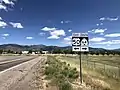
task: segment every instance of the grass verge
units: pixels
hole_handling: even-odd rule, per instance
[[[46,75],[46,79],[49,80],[50,80],[50,84],[53,85],[57,86],[58,88],[58,90],[73,90],[72,86],[72,82],[74,82],[77,78],[78,80],[79,74],[76,68],[71,68],[70,65],[65,62],[62,62],[58,60],[54,57],[52,56],[48,56],[48,59],[46,63],[45,72],[44,74]]]

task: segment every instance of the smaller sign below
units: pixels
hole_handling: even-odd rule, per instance
[[[81,48],[81,52],[88,52],[89,51],[89,47],[88,46],[84,46],[82,47]]]
[[[80,51],[81,48],[77,46],[73,46],[72,49],[72,51],[77,51],[75,52]]]

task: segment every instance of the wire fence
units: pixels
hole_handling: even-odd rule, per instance
[[[100,56],[96,55],[97,56],[91,55],[92,56],[86,55],[82,55],[81,59],[82,57],[82,67],[88,69],[88,70],[90,69],[96,71],[105,76],[116,79],[116,80],[120,80],[120,56],[104,56],[100,55],[102,56],[98,55]],[[70,61],[71,61],[75,63],[77,66],[79,63],[79,56],[77,55],[65,55],[65,56],[63,55],[62,57],[67,60]]]
[[[107,64],[99,63],[95,61],[84,60],[83,62],[82,60],[83,65],[82,63],[83,67],[88,68],[94,70],[96,70],[102,74],[106,76],[111,77],[116,79],[120,79],[120,67],[116,66],[112,66]]]

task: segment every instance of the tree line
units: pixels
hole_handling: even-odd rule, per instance
[[[106,55],[110,55],[110,54],[114,55],[118,54],[116,55],[120,55],[120,51],[109,50],[107,51],[94,51],[84,52],[84,54],[88,55],[86,54],[95,55],[104,55],[102,56]],[[55,54],[80,54],[80,52],[74,52],[70,49],[52,49],[54,50],[48,51],[48,53]],[[22,54],[22,51],[18,51],[6,50],[0,50],[0,54],[10,54],[8,53],[15,54]],[[32,54],[32,52],[35,52],[35,54],[43,54],[42,51],[43,50],[28,50],[28,54]]]

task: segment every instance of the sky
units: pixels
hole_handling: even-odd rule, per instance
[[[113,49],[120,48],[120,4],[120,0],[0,0],[0,44],[10,44],[31,45],[35,45],[40,44],[49,45],[62,46],[66,46],[71,45],[71,38],[72,33],[88,33],[89,37],[90,45],[91,47],[100,48]]]

